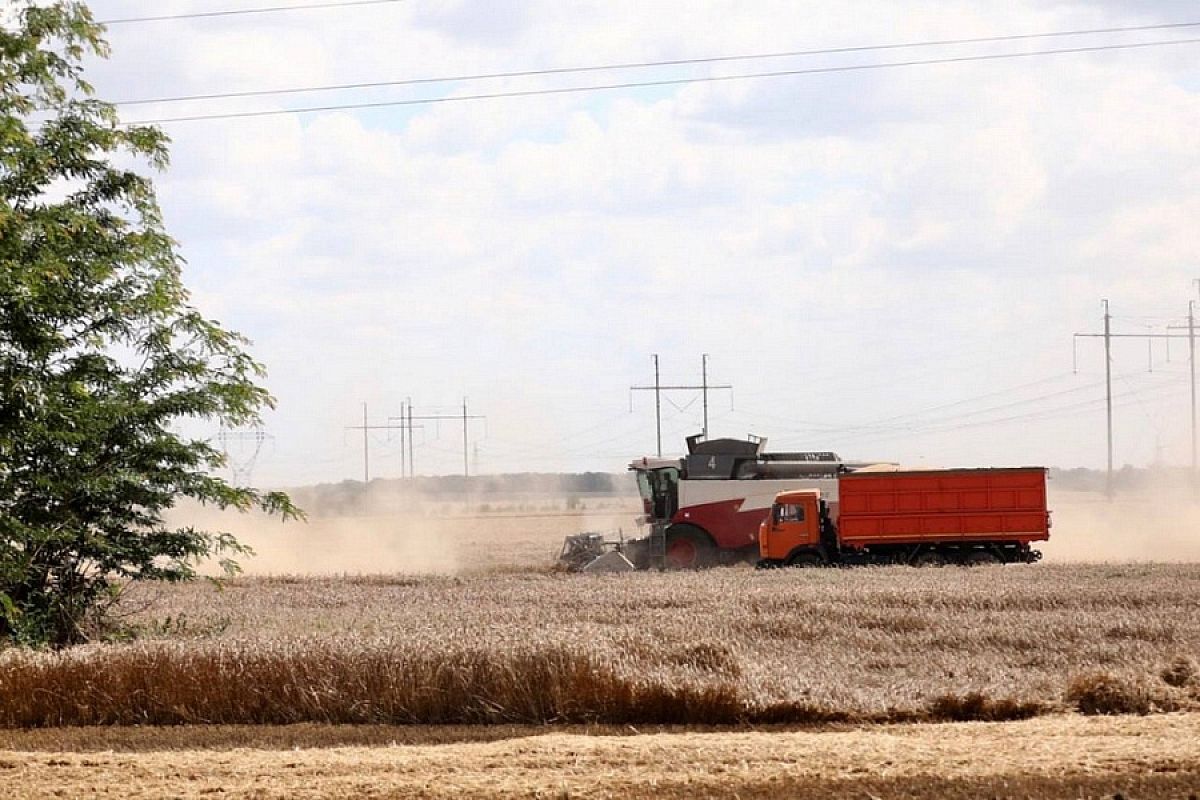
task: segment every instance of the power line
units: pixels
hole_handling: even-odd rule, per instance
[[[411,429],[413,420],[439,421],[444,420],[461,421],[463,440],[462,450],[463,462],[463,477],[469,477],[469,440],[468,421],[473,420],[487,420],[485,415],[468,415],[467,400],[464,396],[461,408],[461,414],[435,414],[413,415],[411,401],[409,402],[407,412],[407,422],[404,422],[403,410],[400,418],[402,425],[406,424]],[[397,418],[389,416],[389,423]],[[410,433],[409,442],[412,438]]]
[[[884,428],[893,427],[886,424],[907,419],[925,417],[934,412],[966,405],[972,404],[978,401],[1014,393],[1028,388],[1058,381],[1074,373],[1060,373],[1060,374],[1042,378],[1005,389],[998,390],[956,401],[880,419],[854,427],[859,429]],[[1018,401],[1017,404],[1031,402],[1060,394],[1060,391],[1047,395],[1043,395],[1026,400]],[[980,413],[989,409],[984,409],[965,413],[964,417]],[[1080,389],[1070,389],[1065,392],[1077,391]]]
[[[598,91],[735,81],[752,79],[824,74],[894,68],[1026,58],[1041,56],[1145,48],[1171,45],[1200,43],[1200,37],[1172,40],[1054,49],[1016,53],[991,54],[801,69],[722,76],[712,76],[628,82],[585,86],[527,90],[430,98],[341,104],[295,108],[180,116],[128,121],[122,125],[141,125],[260,117],[346,110],[425,105],[456,102],[579,93]]]
[[[1009,416],[958,424],[940,424],[925,428],[919,428],[916,432],[944,432],[976,427],[984,427],[996,424],[1021,421],[1038,421],[1070,415],[1078,411],[1096,409],[1100,407],[1103,398],[1099,397],[1047,409],[1031,411]],[[1147,395],[1170,394],[1184,385],[1185,381],[1180,377],[1150,386],[1131,389],[1126,392],[1113,394],[1113,401],[1128,398],[1138,398],[1135,402],[1140,403],[1142,397]]]
[[[806,435],[820,434],[834,437],[839,441],[877,436],[888,436],[937,431],[948,425],[956,426],[960,420],[1031,404],[1097,388],[1105,383],[1101,380],[1070,388],[1051,392],[977,409],[928,417],[929,412],[956,407],[983,399],[1011,393],[1040,384],[1058,380],[1073,373],[1065,373],[1014,387],[896,417],[865,424],[840,425],[828,423],[806,422],[755,412],[738,412],[745,416],[789,422],[801,422],[800,427],[782,427],[785,431]],[[1024,413],[1035,416],[1064,407],[1054,406],[1049,409],[1039,409]],[[1139,370],[1113,376],[1121,379],[1144,372]],[[981,422],[966,422],[966,426],[986,424],[988,419]],[[1088,403],[1101,402],[1101,399],[1083,401]],[[898,420],[887,424],[891,420]]]
[[[265,90],[213,93],[116,101],[113,105],[122,106],[222,99],[232,99],[315,92],[461,82],[495,79],[583,73],[599,71],[623,70],[758,60],[969,44],[993,43],[1059,37],[1183,28],[1200,26],[1200,21],[1154,25],[1044,32],[1038,33],[909,42],[763,53],[568,67],[464,75],[350,83]]]
[[[926,427],[939,425],[951,421],[989,414],[1062,396],[1090,390],[1100,385],[1100,381],[1089,384],[1055,391],[1029,398],[967,411],[928,417],[924,414],[911,415],[918,418],[908,423],[900,423],[895,426],[862,426],[869,436],[873,427],[876,430],[919,430]],[[941,408],[947,408],[955,404],[948,404]]]
[[[984,429],[1022,423],[1034,423],[1075,416],[1085,412],[1104,408],[1105,398],[1097,397],[1091,399],[1034,411],[991,419],[960,423],[945,423],[890,432],[872,432],[867,434],[829,435],[830,446],[841,448],[844,444],[865,439],[873,445],[880,442],[913,435],[935,435],[970,429]],[[1141,398],[1149,395],[1172,396],[1183,387],[1184,380],[1177,379],[1113,395],[1115,409],[1142,403]]]
[[[281,6],[185,13],[164,15],[133,17],[99,20],[98,24],[109,26],[115,25],[198,18],[208,18],[307,10],[340,8],[358,6],[377,5],[404,2],[404,0],[346,0],[342,2],[329,2],[301,5]]]
[[[937,434],[975,428],[984,428],[1021,422],[1040,422],[1067,416],[1074,416],[1086,411],[1096,410],[1105,407],[1106,398],[1097,397],[1064,405],[997,418],[961,423],[942,423],[885,433],[863,435],[835,436],[831,440],[838,442],[867,438],[871,441],[878,441],[916,434]],[[1124,407],[1132,403],[1119,403],[1114,401],[1153,395],[1169,395],[1181,388],[1185,383],[1184,379],[1177,378],[1159,384],[1112,395],[1114,409]]]

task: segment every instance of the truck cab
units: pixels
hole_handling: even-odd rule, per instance
[[[784,491],[778,494],[769,513],[760,525],[759,534],[760,565],[765,566],[814,564],[823,563],[828,559],[828,539],[832,530],[821,491],[816,489]]]

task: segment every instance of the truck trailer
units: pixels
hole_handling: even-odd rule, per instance
[[[1051,522],[1046,500],[1046,469],[1039,467],[843,473],[837,477],[839,503],[835,509],[821,489],[790,490],[779,493],[758,531],[760,567],[813,566],[832,564],[905,564],[933,566],[946,564],[1031,563],[1042,557],[1030,544],[1048,539]]]

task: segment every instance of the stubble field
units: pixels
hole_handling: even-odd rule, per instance
[[[1189,798],[1200,784],[1200,727],[1192,716],[1174,714],[1148,717],[1046,717],[1020,722],[885,726],[812,730],[697,730],[505,728],[483,738],[478,728],[422,731],[425,740],[414,742],[410,729],[374,726],[261,728],[100,729],[0,734],[0,789],[7,796],[38,798],[70,797],[179,798],[243,797],[266,798],[664,798],[671,800],[718,797],[759,798],[935,798],[1064,797]]]

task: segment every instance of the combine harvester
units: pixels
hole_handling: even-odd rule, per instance
[[[642,458],[630,463],[629,470],[635,474],[645,513],[638,519],[639,528],[648,527],[648,534],[631,540],[612,540],[597,532],[568,536],[559,561],[569,569],[693,569],[742,561],[753,562],[759,557],[758,531],[779,492],[798,489],[816,489],[836,514],[839,475],[866,469],[896,469],[895,464],[847,463],[831,452],[766,453],[766,438],[704,440],[701,436],[687,437],[688,454],[681,458]]]
[[[853,564],[971,565],[1038,561],[1042,556],[1030,543],[1049,539],[1050,519],[1046,501],[1046,473],[1042,467],[848,473],[838,477],[838,509],[817,489],[780,492],[759,531],[760,567]]]
[[[887,563],[930,565],[949,563],[1032,562],[1041,557],[1029,544],[1049,538],[1050,519],[1046,506],[1045,471],[1042,467],[903,471],[895,463],[845,462],[832,452],[768,453],[763,438],[706,440],[696,435],[687,438],[688,454],[682,458],[642,458],[629,464],[636,477],[645,512],[637,521],[649,534],[632,539],[610,539],[599,533],[583,533],[566,538],[559,561],[570,570],[691,569],[756,560],[761,566]]]

